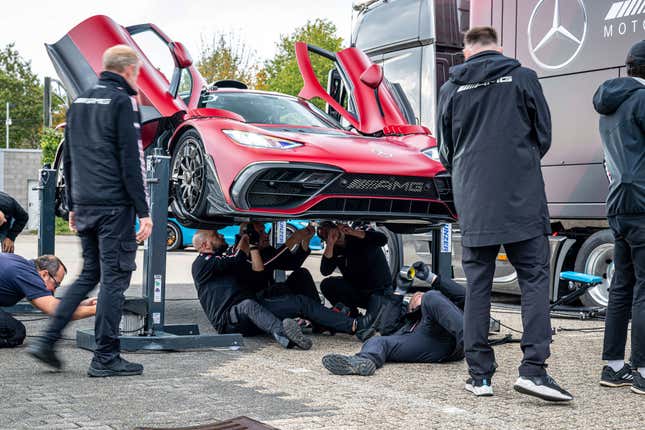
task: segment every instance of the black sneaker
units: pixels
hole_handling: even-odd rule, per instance
[[[610,366],[606,365],[603,367],[601,376],[600,385],[607,387],[614,387],[631,386],[634,379],[632,374],[631,365],[625,364],[622,369],[616,372]]]
[[[53,346],[39,339],[35,341],[31,344],[27,350],[27,353],[39,361],[57,370],[62,370],[62,361],[58,358]]]
[[[305,350],[309,350],[312,346],[312,340],[304,335],[300,327],[297,322],[293,319],[288,318],[282,321],[283,334],[287,338],[296,346],[301,349]]]
[[[140,364],[130,362],[124,359],[119,356],[109,363],[105,364],[99,362],[93,359],[87,373],[91,377],[102,377],[125,376],[129,376],[142,375],[144,367]]]
[[[567,402],[573,400],[573,396],[568,392],[559,386],[549,375],[546,374],[542,376],[520,376],[516,381],[514,385],[515,390],[521,393],[537,397],[547,401],[560,402]]]
[[[465,389],[470,392],[479,397],[484,397],[493,396],[493,391],[490,379],[477,379],[470,377],[466,382]]]
[[[645,395],[645,378],[637,371],[639,370],[634,370],[633,375],[633,380],[632,384],[631,391],[637,394]]]
[[[374,317],[372,314],[367,314],[361,317],[356,318],[356,330],[355,335],[360,341],[364,342],[376,334],[377,328],[380,324],[381,319],[383,312],[383,308],[382,306]]]
[[[369,376],[375,374],[376,366],[372,360],[356,356],[351,356],[336,354],[330,354],[324,356],[322,359],[323,366],[332,373],[336,375],[352,375]]]

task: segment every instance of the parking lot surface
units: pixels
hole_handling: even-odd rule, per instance
[[[310,351],[284,350],[267,337],[245,338],[245,347],[236,351],[225,349],[175,353],[124,354],[127,359],[143,363],[146,372],[141,377],[90,379],[85,374],[91,358],[90,352],[76,348],[74,341],[66,340],[60,344],[60,353],[65,362],[65,371],[58,373],[50,372],[27,357],[25,347],[0,351],[0,429],[130,429],[140,425],[174,427],[203,424],[245,415],[281,429],[540,429],[642,429],[645,421],[645,399],[630,392],[628,388],[606,389],[598,385],[601,363],[602,331],[560,331],[554,337],[548,371],[577,398],[568,405],[551,404],[515,393],[512,388],[521,356],[518,343],[495,347],[499,369],[493,381],[495,397],[478,399],[463,390],[466,373],[465,362],[438,365],[420,364],[388,364],[372,377],[330,375],[320,364],[322,356],[330,352],[355,353],[361,344],[349,335],[314,335],[314,346]],[[203,332],[213,332],[200,307],[188,273],[195,253],[181,252],[168,255],[167,323],[198,323]],[[63,285],[69,284],[81,266],[80,249],[74,237],[57,238],[57,252],[70,269],[70,275]],[[575,329],[601,327],[601,322],[553,319],[554,328]],[[23,236],[17,241],[17,252],[28,257],[36,255],[35,237]],[[520,316],[514,313],[495,312],[496,317],[510,327],[521,329]],[[93,319],[71,323],[65,334],[66,338],[74,338],[76,328],[93,326]],[[29,335],[36,335],[47,321],[25,321]],[[139,295],[141,274],[136,272],[128,295]],[[315,272],[318,257],[314,256],[307,265]],[[23,315],[21,319],[37,319],[38,315]],[[138,254],[140,268],[142,252]]]

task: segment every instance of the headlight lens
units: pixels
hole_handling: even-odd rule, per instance
[[[433,148],[428,148],[420,152],[437,162],[440,162],[439,151],[438,147],[431,147]]]
[[[300,143],[284,139],[276,138],[261,134],[237,130],[223,130],[223,133],[227,135],[230,139],[239,144],[251,147],[273,149],[289,149],[301,146],[303,145]]]

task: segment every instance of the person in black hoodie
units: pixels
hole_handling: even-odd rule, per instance
[[[354,319],[326,308],[318,301],[300,294],[287,294],[266,298],[261,295],[265,287],[263,283],[265,269],[259,246],[259,234],[254,240],[245,234],[241,236],[235,249],[227,253],[227,245],[222,235],[214,231],[198,230],[193,238],[193,245],[200,253],[192,265],[192,274],[201,304],[213,326],[221,333],[240,333],[246,336],[250,336],[264,332],[271,335],[281,345],[286,348],[294,345],[302,349],[310,349],[313,342],[303,334],[298,324],[293,318],[298,317],[306,318],[322,327],[345,333],[355,334],[362,341],[374,333],[374,322],[370,316]]]
[[[615,237],[614,254],[615,271],[611,283],[605,326],[604,346],[602,359],[609,361],[602,371],[600,384],[608,387],[631,386],[632,391],[638,394],[645,394],[645,39],[632,47],[626,61],[628,77],[612,79],[602,84],[594,96],[593,102],[596,110],[601,115],[599,125],[604,149],[606,170],[609,181],[609,191],[606,204],[609,224]],[[625,348],[630,315],[632,320],[631,346],[632,350],[632,367],[625,363]]]
[[[488,341],[491,292],[497,254],[502,244],[517,273],[522,296],[522,314],[524,329],[521,345],[524,355],[514,387],[517,391],[553,401],[570,401],[573,397],[559,386],[546,372],[546,359],[550,356],[551,328],[549,314],[549,254],[548,235],[551,231],[540,161],[551,145],[551,126],[550,113],[535,71],[522,67],[519,62],[501,54],[496,31],[490,27],[475,27],[465,34],[465,63],[451,68],[449,81],[440,88],[436,129],[441,161],[452,176],[455,202],[462,234],[463,266],[468,282],[465,310],[465,353],[470,375],[465,388],[477,395],[492,395],[491,379],[496,367],[494,353]]]
[[[29,218],[28,214],[16,200],[8,194],[0,191],[0,238],[1,246],[0,251],[6,253],[14,253],[14,243],[17,237],[22,231],[26,225]]]
[[[138,241],[147,239],[152,229],[145,183],[145,163],[140,132],[140,116],[136,99],[138,75],[141,63],[133,49],[124,45],[117,45],[106,50],[103,56],[103,71],[97,84],[74,100],[68,112],[63,150],[63,163],[71,229],[78,232],[83,250],[83,269],[77,280],[69,288],[43,334],[29,349],[31,356],[58,370],[62,365],[55,353],[54,346],[81,301],[100,281],[100,287],[95,325],[96,348],[87,375],[94,377],[125,376],[143,374],[143,365],[128,362],[120,356],[119,329],[125,291],[129,286],[132,273],[136,268],[135,259]],[[140,231],[135,234],[135,215],[140,218]]]
[[[342,308],[341,304],[349,308],[351,315],[357,315],[357,308],[365,308],[368,314],[377,315],[383,301],[383,297],[388,297],[393,293],[392,278],[388,263],[382,248],[388,243],[387,238],[383,233],[376,231],[355,229],[343,224],[338,225],[329,221],[325,221],[319,224],[318,233],[319,237],[325,242],[325,249],[321,261],[320,270],[323,277],[332,274],[335,269],[339,269],[343,277],[333,276],[327,277],[321,282],[320,289],[326,299],[337,309]]]

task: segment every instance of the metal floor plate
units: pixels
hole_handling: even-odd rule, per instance
[[[274,427],[269,426],[260,422],[244,416],[241,416],[228,420],[215,423],[186,427],[138,427],[134,430],[280,430]]]

